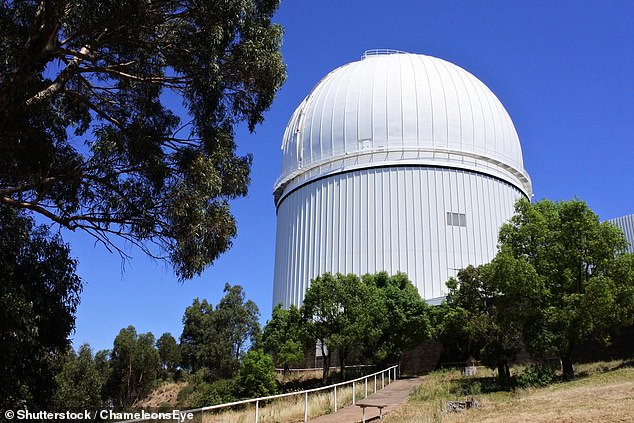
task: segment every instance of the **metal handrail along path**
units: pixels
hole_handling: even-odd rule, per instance
[[[259,423],[259,402],[294,396],[304,395],[304,422],[308,422],[308,395],[319,391],[332,390],[334,399],[334,412],[337,412],[337,388],[347,385],[352,384],[353,390],[352,404],[356,404],[356,383],[360,381],[364,381],[365,387],[365,399],[368,395],[368,378],[374,378],[374,392],[377,392],[377,375],[381,377],[380,389],[385,388],[385,378],[387,374],[387,385],[398,378],[398,373],[399,365],[394,365],[383,370],[351,380],[335,384],[303,391],[275,395],[209,406],[183,411],[183,413],[202,413],[209,411],[232,407],[240,405],[255,403],[255,412],[254,419],[255,423]],[[147,421],[150,419],[137,419],[135,420],[128,420],[117,423],[133,423]]]

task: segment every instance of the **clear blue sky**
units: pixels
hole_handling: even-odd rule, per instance
[[[123,267],[118,255],[110,254],[83,234],[63,233],[79,261],[78,272],[85,284],[73,339],[76,347],[87,341],[95,350],[109,348],[120,329],[133,324],[139,332],[151,331],[158,338],[164,331],[180,337],[183,311],[196,297],[205,298],[215,305],[222,296],[223,283],[241,284],[260,308],[262,324],[271,316],[275,231],[275,213],[271,191],[280,169],[280,142],[288,119],[301,100],[326,73],[361,56],[366,49],[389,48],[439,57],[461,66],[483,81],[501,100],[515,123],[523,148],[524,164],[532,179],[535,199],[567,200],[575,196],[587,202],[603,220],[634,212],[634,1],[540,1],[520,2],[498,1],[399,1],[285,0],[274,20],[285,28],[283,51],[288,77],[264,122],[252,135],[242,129],[237,133],[240,151],[253,153],[252,183],[247,197],[232,203],[239,230],[232,249],[200,277],[180,285],[167,265],[151,261],[134,249],[129,249],[134,258]]]

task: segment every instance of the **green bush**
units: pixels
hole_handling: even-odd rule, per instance
[[[470,396],[476,396],[482,394],[482,386],[480,382],[476,380],[470,379],[464,379],[464,377],[461,381],[460,387],[458,391],[458,395],[467,397]]]
[[[187,408],[196,408],[219,404],[235,401],[237,399],[234,395],[235,387],[235,383],[233,379],[222,379],[212,383],[202,382],[194,386],[192,391],[188,396],[185,402]]]
[[[194,392],[195,386],[191,384],[188,384],[181,388],[177,395],[177,400],[179,404],[186,404],[190,395]]]
[[[247,399],[277,394],[279,390],[279,385],[276,378],[272,357],[260,350],[253,350],[248,352],[242,361],[238,375],[232,379],[213,380],[213,372],[206,368],[202,368],[187,377],[188,385],[181,389],[177,397],[180,407],[195,408],[231,402],[241,399]]]
[[[177,395],[177,401],[181,407],[190,408],[195,408],[235,401],[237,399],[235,395],[235,379],[228,379],[214,380],[212,372],[206,368],[201,368],[195,373],[187,376],[187,385],[182,388]]]
[[[551,367],[541,364],[536,364],[528,367],[520,374],[516,378],[517,386],[521,388],[532,387],[542,387],[551,384],[555,379],[555,372]]]
[[[279,385],[277,381],[272,357],[261,350],[250,350],[242,361],[240,369],[236,378],[236,394],[243,398],[253,398],[267,396],[276,394],[279,389]]]

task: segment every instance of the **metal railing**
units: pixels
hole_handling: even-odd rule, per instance
[[[392,49],[371,49],[365,51],[362,56],[362,59],[366,59],[367,57],[383,55],[402,54],[406,54],[408,53],[403,51]]]
[[[259,422],[259,408],[260,403],[281,398],[304,395],[304,422],[308,422],[308,395],[316,392],[333,390],[334,413],[338,410],[337,389],[347,385],[352,385],[352,405],[356,404],[356,386],[359,382],[364,383],[364,398],[368,398],[368,380],[373,380],[373,388],[371,393],[375,393],[379,390],[390,384],[398,378],[398,373],[399,365],[394,365],[383,370],[351,380],[342,382],[335,384],[303,391],[275,395],[209,406],[183,411],[181,413],[203,413],[209,411],[215,411],[227,408],[254,403],[255,407],[254,412],[254,419],[255,423]],[[133,423],[147,421],[151,419],[138,419],[122,421],[117,423]]]

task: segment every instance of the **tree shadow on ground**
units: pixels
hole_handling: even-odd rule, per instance
[[[509,382],[502,384],[494,377],[464,377],[453,381],[450,391],[452,394],[465,397],[494,392],[506,391],[507,392],[513,390],[515,385],[513,378]]]
[[[634,359],[627,359],[616,365],[614,362],[608,362],[602,363],[597,367],[593,369],[589,370],[584,370],[576,371],[574,379],[579,379],[587,377],[597,373],[604,373],[619,370],[621,369],[634,367]]]

